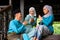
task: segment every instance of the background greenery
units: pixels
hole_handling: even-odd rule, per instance
[[[54,34],[60,34],[60,21],[55,21],[53,24],[54,30]]]

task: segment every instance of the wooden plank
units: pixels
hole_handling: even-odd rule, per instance
[[[0,8],[5,8],[9,6],[7,5],[3,5],[5,6],[0,6]]]
[[[60,35],[51,35],[49,36],[48,36],[44,38],[41,39],[43,40],[60,40]]]
[[[11,9],[11,5],[8,5],[7,7],[1,10],[0,9],[0,13],[1,13],[10,9]]]

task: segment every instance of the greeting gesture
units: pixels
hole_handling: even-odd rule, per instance
[[[34,22],[34,19],[32,18],[31,17],[30,22]]]
[[[39,14],[39,18],[41,22],[42,18]]]

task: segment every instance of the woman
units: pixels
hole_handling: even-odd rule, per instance
[[[40,23],[41,24],[37,25],[34,36],[33,35],[33,40],[40,40],[42,36],[43,34],[43,36],[53,34],[54,30],[52,24],[54,19],[53,14],[52,7],[48,5],[46,5],[43,7],[43,11],[45,15],[42,17],[39,15]]]
[[[30,7],[29,9],[29,13],[25,18],[26,23],[27,21],[26,29],[27,27],[26,33],[28,33],[34,28],[32,27],[36,25],[36,11],[34,7]]]

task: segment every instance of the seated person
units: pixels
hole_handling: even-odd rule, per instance
[[[53,34],[54,30],[52,25],[54,18],[52,10],[52,7],[48,5],[46,5],[43,7],[43,11],[45,15],[44,15],[42,18],[39,14],[40,24],[36,26],[35,33],[33,37],[33,40],[41,40],[41,37],[44,36],[48,35]]]
[[[23,24],[20,22],[22,18],[22,15],[21,12],[19,10],[15,10],[14,13],[15,14],[15,19],[11,20],[9,24],[8,33],[7,33],[7,38],[8,40],[23,40],[24,39],[24,40],[29,40],[27,34],[25,34],[25,31],[26,31],[25,25],[27,24],[24,21]],[[22,38],[24,38],[22,39]],[[22,34],[22,35],[21,35]]]
[[[35,27],[36,23],[36,12],[34,7],[30,7],[29,12],[29,13],[25,18],[26,23],[27,21],[26,29],[27,27],[26,33],[30,33],[28,32],[32,31],[34,25]]]

